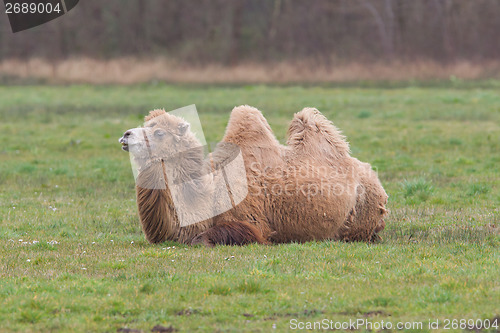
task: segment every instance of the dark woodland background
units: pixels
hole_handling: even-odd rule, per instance
[[[406,61],[421,59],[450,63],[459,60],[468,60],[476,62],[496,60],[500,58],[500,0],[257,0],[201,0],[197,1],[175,0],[81,0],[78,6],[66,15],[45,25],[15,34],[11,33],[6,14],[0,15],[0,59],[24,59],[34,57],[60,59],[82,56],[100,59],[109,59],[127,56],[160,56],[195,64],[215,63],[229,65],[244,62],[270,62],[307,59],[326,64],[341,60],[365,62],[398,59]]]

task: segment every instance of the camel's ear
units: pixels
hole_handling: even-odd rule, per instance
[[[190,124],[186,122],[180,122],[178,126],[179,135],[184,135],[186,133],[190,126]]]

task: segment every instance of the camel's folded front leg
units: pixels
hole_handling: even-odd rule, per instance
[[[251,243],[257,243],[266,244],[268,243],[258,228],[248,222],[233,221],[229,222],[222,222],[218,223],[214,226],[195,237],[190,244],[203,244],[210,247],[217,245],[243,245]]]

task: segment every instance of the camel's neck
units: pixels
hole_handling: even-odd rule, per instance
[[[141,168],[136,181],[136,191],[139,214],[143,230],[149,242],[156,243],[171,240],[183,242],[188,242],[211,222],[199,223],[186,226],[185,221],[193,222],[193,217],[189,216],[189,212],[195,210],[200,200],[206,201],[212,188],[212,180],[203,157],[203,151],[200,146],[200,150],[190,150],[175,157],[164,160],[160,159],[154,160]]]
[[[136,193],[139,215],[143,230],[148,241],[152,243],[159,243],[171,238],[175,234],[178,227],[178,221],[175,209],[170,192],[164,180],[164,175],[161,163],[154,163],[140,171],[136,183]]]

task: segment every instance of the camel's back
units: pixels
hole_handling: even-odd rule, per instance
[[[243,106],[233,110],[223,141],[236,144],[240,147],[245,164],[249,193],[246,199],[228,214],[234,218],[248,220],[258,225],[264,233],[276,242],[305,241],[316,239],[336,239],[344,222],[355,203],[355,185],[353,181],[335,173],[330,165],[316,155],[303,152],[295,146],[285,147],[277,141],[263,115],[256,109]],[[305,149],[305,151],[314,151],[314,149]]]
[[[258,226],[266,237],[275,242],[305,241],[327,239],[348,239],[349,233],[345,230],[350,226],[368,224],[366,234],[370,236],[375,228],[374,224],[380,215],[374,216],[375,206],[381,198],[378,179],[370,174],[366,176],[361,175],[360,168],[365,165],[350,156],[349,147],[343,135],[316,109],[307,108],[295,115],[288,132],[288,146],[280,145],[274,136],[266,120],[258,110],[247,106],[242,106],[233,110],[223,141],[234,143],[240,147],[244,160],[249,191],[247,197],[235,208],[221,216],[222,219],[236,219],[251,222]],[[369,205],[358,204],[357,200],[363,196],[366,188],[372,189],[375,194],[369,194],[370,201]],[[358,215],[355,209],[362,210]]]

